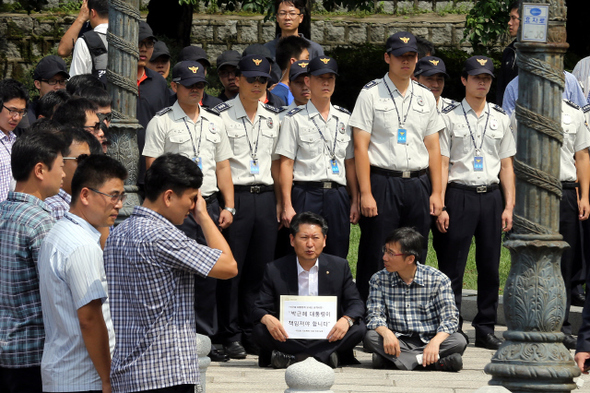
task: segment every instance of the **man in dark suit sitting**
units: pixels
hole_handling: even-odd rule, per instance
[[[327,223],[321,216],[310,212],[294,215],[290,227],[290,241],[295,253],[276,260],[267,265],[259,298],[254,306],[253,319],[258,322],[253,329],[253,338],[260,347],[259,366],[264,367],[270,364],[275,368],[286,368],[291,364],[311,356],[320,361],[334,368],[341,364],[358,364],[352,353],[352,349],[362,338],[367,328],[362,318],[366,309],[355,286],[347,261],[342,258],[322,253],[326,243]],[[338,320],[325,339],[290,339],[278,318],[280,314],[280,295],[319,296],[337,296]]]

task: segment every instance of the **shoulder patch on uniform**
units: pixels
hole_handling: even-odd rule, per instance
[[[263,107],[270,111],[271,111],[278,114],[279,113],[283,112],[286,109],[282,108],[277,108],[271,105],[263,103]]]
[[[499,112],[505,115],[507,115],[506,111],[499,106],[497,105],[493,105],[493,109],[494,109]]]
[[[172,107],[167,107],[157,112],[156,113],[157,116],[161,116],[171,111],[172,111]]]
[[[424,85],[419,82],[415,80],[412,81],[417,85],[426,89],[430,91],[430,89]]]
[[[369,89],[379,84],[380,82],[380,80],[376,79],[372,81],[363,86],[364,89]]]
[[[285,115],[291,117],[299,112],[303,110],[304,109],[300,107],[296,107],[292,109]]]
[[[586,113],[590,111],[590,104],[588,104],[583,107],[582,108],[583,112]]]
[[[346,114],[351,115],[351,112],[344,108],[337,105],[333,105],[335,109],[336,109]]]
[[[230,106],[227,102],[223,102],[217,105],[212,109],[214,109],[219,113],[220,113],[230,108],[231,108],[231,104]]]
[[[576,109],[581,109],[577,104],[569,100],[565,99],[564,98],[564,102],[572,107]]]
[[[217,109],[208,107],[203,107],[201,108],[208,112],[218,116],[220,115],[220,113]]]
[[[457,107],[459,106],[459,103],[455,102],[453,102],[447,106],[446,107],[442,109],[442,113],[446,113],[445,114],[449,113]]]

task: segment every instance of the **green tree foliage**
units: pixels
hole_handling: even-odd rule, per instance
[[[466,17],[464,36],[464,40],[468,40],[471,44],[476,54],[481,54],[488,53],[500,37],[507,32],[507,23],[509,16],[509,7],[512,1],[510,0],[477,0],[474,6]]]

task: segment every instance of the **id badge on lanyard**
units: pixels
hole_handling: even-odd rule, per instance
[[[482,156],[479,156],[475,155],[473,163],[474,171],[483,171],[484,160]]]
[[[400,144],[406,144],[407,142],[407,130],[402,128],[400,128],[398,129],[397,138],[397,143]]]
[[[250,163],[250,173],[254,175],[258,175],[260,172],[259,164],[258,160],[251,160]]]
[[[331,160],[331,164],[332,174],[339,174],[339,167],[337,162],[335,158],[332,158]]]

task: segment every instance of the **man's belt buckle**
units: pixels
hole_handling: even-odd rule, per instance
[[[322,184],[322,188],[327,189],[331,189],[332,187],[332,182],[323,182]]]
[[[481,185],[483,186],[477,186],[476,188],[476,192],[479,193],[486,193],[487,191],[487,186],[485,185]]]
[[[251,186],[250,189],[250,193],[252,193],[259,194],[261,191],[261,186]]]
[[[411,178],[411,171],[403,171],[402,174],[402,178]]]

